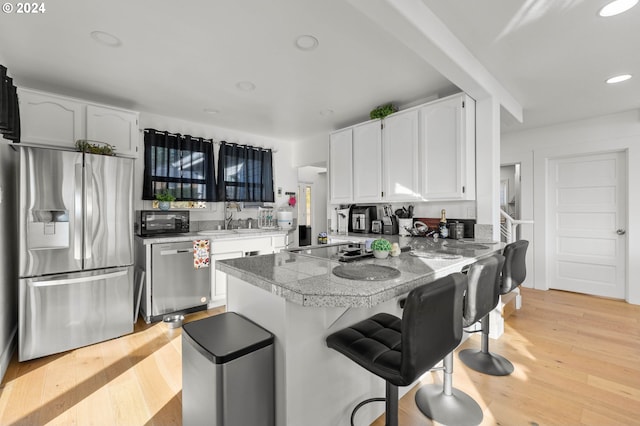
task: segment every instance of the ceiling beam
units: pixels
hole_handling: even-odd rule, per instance
[[[508,91],[500,84],[447,27],[425,4],[422,0],[346,0],[355,8],[364,14],[416,53],[431,66],[453,83],[476,100],[495,97],[503,108],[520,122],[524,121],[522,107]]]

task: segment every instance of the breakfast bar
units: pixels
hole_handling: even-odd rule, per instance
[[[326,425],[349,424],[350,411],[360,401],[367,398],[384,395],[384,383],[336,352],[326,348],[325,337],[334,332],[379,312],[388,312],[401,318],[402,312],[397,301],[414,288],[451,273],[460,271],[464,266],[501,250],[502,244],[477,244],[452,241],[441,241],[416,250],[402,252],[400,256],[383,259],[366,258],[353,262],[341,262],[330,256],[318,256],[326,247],[312,247],[298,253],[288,252],[226,260],[216,262],[216,268],[227,275],[227,310],[239,313],[260,325],[275,335],[276,425]],[[358,412],[359,422],[373,421],[384,409],[384,404],[370,404]],[[387,279],[374,272],[367,276],[368,271],[375,269],[392,270],[397,272]],[[335,268],[352,276],[364,279],[348,279],[334,274]],[[400,389],[401,396],[411,388]]]

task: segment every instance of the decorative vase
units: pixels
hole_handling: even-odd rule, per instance
[[[165,211],[170,209],[170,202],[168,201],[159,201],[158,204],[159,209]]]
[[[375,258],[382,259],[387,258],[389,254],[389,251],[383,250],[373,250],[373,254]]]

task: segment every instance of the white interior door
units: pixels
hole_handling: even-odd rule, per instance
[[[621,299],[625,298],[626,244],[626,157],[624,153],[618,152],[565,158],[550,159],[548,168],[547,217],[547,282],[551,288]]]

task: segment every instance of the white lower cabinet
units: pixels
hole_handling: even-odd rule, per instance
[[[215,267],[215,263],[217,260],[221,260],[239,258],[244,256],[244,251],[237,251],[235,252],[231,252],[216,254],[212,254],[211,258],[212,276],[212,291],[211,289],[212,300],[224,300],[226,297],[226,274],[217,270]]]
[[[285,235],[277,236],[272,237],[272,241],[273,251],[274,253],[278,253],[282,250],[286,248],[288,245],[288,234]]]
[[[226,295],[227,275],[217,270],[215,262],[219,260],[233,259],[247,256],[269,254],[278,252],[287,246],[288,239],[287,235],[279,235],[275,236],[267,236],[248,239],[248,238],[239,239],[211,240],[211,257],[210,261],[211,273],[211,293],[212,297],[208,307],[220,306],[226,304]]]

